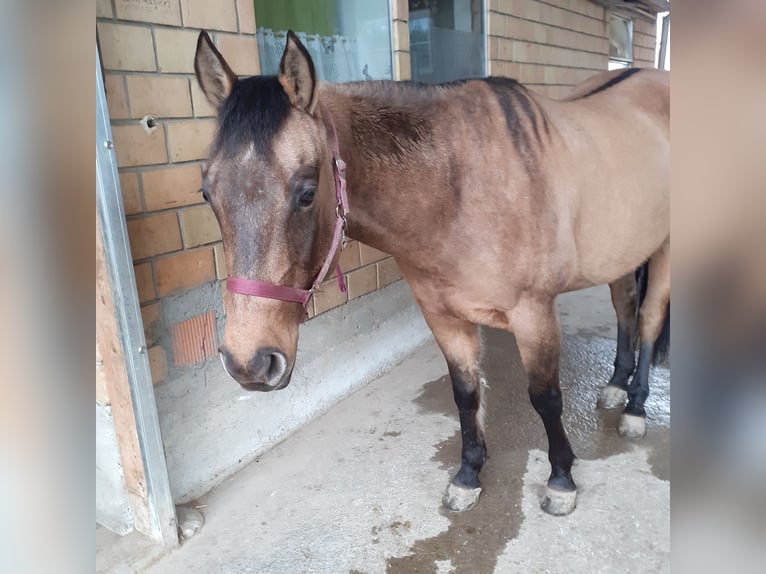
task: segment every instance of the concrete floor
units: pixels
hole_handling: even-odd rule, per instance
[[[489,383],[487,437],[490,456],[481,475],[484,490],[478,507],[462,515],[447,514],[441,507],[441,496],[460,459],[459,427],[444,360],[433,342],[425,345],[385,375],[344,400],[195,503],[206,517],[202,531],[148,570],[152,573],[365,573],[616,572],[669,572],[669,370],[657,367],[652,373],[647,437],[638,443],[620,438],[615,429],[619,412],[595,409],[598,390],[609,379],[614,353],[614,318],[607,288],[597,288],[560,298],[563,333],[561,380],[565,395],[565,425],[578,459],[573,473],[579,487],[578,508],[568,517],[553,518],[538,507],[548,471],[545,432],[526,395],[526,378],[511,334],[486,330],[484,369]]]

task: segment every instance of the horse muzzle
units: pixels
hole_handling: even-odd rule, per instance
[[[225,347],[221,347],[218,352],[224,369],[228,375],[248,391],[255,391],[268,392],[283,389],[289,384],[292,373],[292,369],[285,354],[278,349],[271,347],[262,348],[244,365],[237,361]]]

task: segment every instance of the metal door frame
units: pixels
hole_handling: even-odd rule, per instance
[[[113,293],[115,315],[124,358],[146,485],[147,499],[152,531],[146,534],[163,545],[174,546],[178,544],[178,539],[175,507],[173,503],[150,370],[129,241],[109,118],[99,54],[97,45],[96,50],[96,193],[97,215],[100,219],[106,264]]]

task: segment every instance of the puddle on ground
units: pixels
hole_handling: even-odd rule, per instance
[[[485,329],[483,367],[488,382],[486,427],[488,458],[481,474],[483,490],[478,506],[465,513],[456,514],[440,510],[450,521],[449,529],[433,537],[417,541],[406,556],[389,558],[387,562],[387,573],[437,573],[437,562],[450,564],[450,571],[482,574],[494,572],[498,557],[517,534],[523,519],[521,504],[523,480],[530,449],[537,448],[547,451],[547,440],[542,423],[530,404],[527,393],[527,381],[513,335],[502,331]],[[651,393],[646,405],[648,416],[648,435],[641,441],[628,441],[620,437],[616,430],[620,409],[605,411],[595,407],[599,391],[611,375],[615,349],[615,341],[589,333],[576,337],[564,337],[561,356],[561,382],[565,403],[564,424],[576,455],[583,459],[603,458],[627,451],[638,446],[651,449],[649,458],[653,474],[662,480],[669,480],[670,463],[669,402],[669,370],[661,367],[653,369],[650,384]],[[416,403],[425,412],[437,412],[457,418],[448,376],[426,383]],[[459,431],[451,437],[437,444],[433,460],[452,475],[459,469],[461,443]],[[443,491],[448,484],[433,485]]]

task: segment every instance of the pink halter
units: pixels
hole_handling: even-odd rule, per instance
[[[345,175],[346,165],[340,157],[339,144],[335,125],[329,110],[324,109],[333,132],[333,170],[335,183],[336,201],[336,222],[331,247],[319,272],[310,289],[302,289],[242,278],[227,278],[226,285],[229,292],[290,302],[299,303],[306,307],[314,294],[318,289],[328,273],[331,264],[339,247],[343,249],[345,242],[345,232],[347,225],[347,216],[349,212]],[[339,288],[344,294],[347,290],[340,267],[336,265],[336,271]]]

